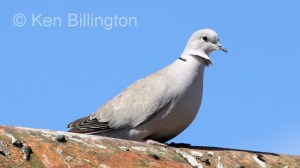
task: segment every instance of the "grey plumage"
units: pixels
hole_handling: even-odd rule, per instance
[[[215,50],[220,50],[227,51],[219,42],[219,38],[213,30],[208,29],[204,29],[196,32],[191,36],[185,49],[180,58],[170,65],[134,83],[118,95],[110,100],[89,116],[74,121],[68,125],[71,132],[90,134],[140,141],[145,141],[149,139],[161,142],[167,141],[174,137],[184,130],[194,119],[200,107],[202,96],[204,67],[212,63],[208,55]]]

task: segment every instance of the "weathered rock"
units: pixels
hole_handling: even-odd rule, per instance
[[[9,155],[10,154],[6,147],[2,141],[0,141],[0,155],[4,156],[5,157]]]
[[[28,161],[29,160],[30,160],[31,155],[33,152],[31,147],[29,146],[24,146],[22,149],[22,151],[24,154],[23,158]]]
[[[50,167],[111,167],[109,168],[118,167],[201,167],[208,168],[212,167],[225,168],[229,167],[241,168],[245,167],[258,168],[266,167],[275,168],[284,168],[282,167],[296,168],[300,167],[300,156],[280,155],[278,154],[221,148],[192,146],[185,148],[163,147],[150,145],[145,143],[117,139],[105,137],[96,136],[54,131],[16,127],[0,126],[0,152],[5,153],[0,155],[0,167]],[[22,146],[12,144],[17,141],[22,142]],[[28,160],[24,160],[24,154],[27,154]]]
[[[150,157],[152,157],[154,159],[159,160],[160,159],[157,155],[152,153],[151,155],[150,153]]]
[[[56,138],[57,141],[60,142],[64,143],[68,141],[67,140],[65,136],[63,135],[58,135]]]
[[[15,139],[16,140],[12,140],[14,141],[11,143],[17,147],[22,148],[23,146],[23,142],[19,140]]]

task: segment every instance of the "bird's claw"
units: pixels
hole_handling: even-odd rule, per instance
[[[156,141],[149,139],[145,141],[146,143],[151,145],[164,147],[165,148],[169,147],[167,144]]]

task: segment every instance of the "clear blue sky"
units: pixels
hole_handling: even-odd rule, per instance
[[[218,51],[211,55],[214,65],[205,70],[204,95],[200,112],[189,128],[171,141],[184,142],[199,145],[224,147],[293,154],[300,154],[300,56],[299,52],[300,44],[300,1],[295,1],[225,1],[185,1],[181,3],[169,0],[163,1],[76,1],[31,1],[1,0],[0,5],[0,119],[0,124],[67,131],[66,125],[75,119],[90,114],[104,103],[135,81],[171,63],[180,55],[190,35],[196,30],[202,28],[211,28],[218,32],[222,43],[229,51],[228,55]],[[67,25],[68,13],[79,15],[85,13],[104,18],[115,16],[128,18],[134,16],[137,20],[136,26],[112,27],[109,31],[102,26],[72,27]],[[20,12],[27,18],[22,28],[15,25],[13,19]],[[46,27],[50,24],[46,17],[61,19],[61,25]],[[42,27],[31,17],[40,14],[40,20],[47,19]],[[15,18],[18,24],[22,24],[22,18]]]

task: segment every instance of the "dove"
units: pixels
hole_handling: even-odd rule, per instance
[[[68,124],[69,132],[103,136],[129,140],[145,142],[149,140],[164,143],[177,136],[189,126],[195,118],[199,110],[202,99],[204,70],[206,66],[213,64],[209,56],[214,50],[220,50],[227,53],[227,49],[223,47],[216,32],[210,29],[200,29],[191,35],[184,50],[179,58],[169,65],[146,77],[139,80],[128,87],[103,105],[90,115],[76,120]]]

